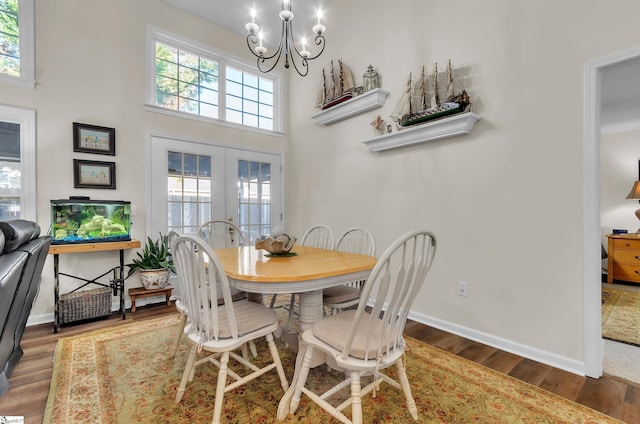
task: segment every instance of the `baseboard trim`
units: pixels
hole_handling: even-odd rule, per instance
[[[509,340],[436,318],[431,316],[410,312],[409,318],[417,322],[463,337],[498,349],[524,357],[578,375],[585,376],[585,363],[577,360],[535,348]]]

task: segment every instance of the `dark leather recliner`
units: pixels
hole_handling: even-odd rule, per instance
[[[49,235],[40,237],[40,227],[36,223],[24,220],[14,220],[12,221],[0,221],[0,396],[6,392],[9,387],[8,378],[23,354],[20,344],[27,320],[38,292],[41,275],[52,239]]]

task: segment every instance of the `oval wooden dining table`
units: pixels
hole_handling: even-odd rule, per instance
[[[366,279],[377,262],[376,257],[298,245],[292,249],[296,256],[269,256],[267,251],[250,246],[214,250],[219,258],[231,285],[246,292],[264,294],[300,294],[299,307],[300,333],[309,328],[323,316],[322,289],[329,287]]]

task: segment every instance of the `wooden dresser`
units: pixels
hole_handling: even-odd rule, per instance
[[[636,283],[640,283],[640,234],[611,234],[606,236],[608,237],[608,271],[607,282],[611,284],[615,280],[619,280]]]

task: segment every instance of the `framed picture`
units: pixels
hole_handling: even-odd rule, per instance
[[[93,125],[79,123],[73,122],[73,152],[79,152],[101,154],[115,156],[115,128],[102,127]]]
[[[93,161],[74,159],[74,188],[81,188],[116,189],[115,162],[111,162]]]

